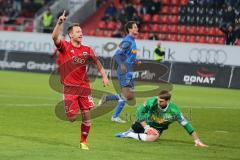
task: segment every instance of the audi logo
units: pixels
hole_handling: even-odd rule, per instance
[[[227,60],[227,54],[224,50],[216,49],[197,48],[193,48],[190,52],[189,56],[189,60],[194,63],[200,63],[211,64],[215,64],[224,65]]]
[[[76,56],[72,57],[74,65],[75,64],[79,64],[77,63],[84,64],[85,62],[85,60],[81,58],[75,57]]]

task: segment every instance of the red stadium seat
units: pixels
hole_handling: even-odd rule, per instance
[[[146,22],[150,22],[151,20],[151,15],[149,14],[144,14],[143,17],[143,21]]]
[[[164,5],[170,5],[170,0],[161,0],[161,3]]]
[[[169,12],[169,7],[167,6],[163,6],[160,11],[161,14],[168,14]]]
[[[155,32],[159,32],[160,31],[160,27],[159,24],[153,24],[152,27],[152,31]]]
[[[150,34],[149,33],[145,33],[142,35],[142,39],[149,39],[150,38]]]
[[[102,30],[98,30],[95,32],[96,36],[103,37],[104,35],[104,31]]]
[[[179,5],[180,2],[179,2],[179,0],[171,0],[171,3],[172,5]],[[180,0],[180,1],[182,1]]]
[[[154,16],[153,14],[152,21],[152,22],[156,23],[160,23],[160,15],[159,14],[155,14]]]
[[[20,25],[24,24],[25,18],[23,17],[19,17],[15,19],[15,23],[16,25]]]
[[[164,24],[166,25],[162,25],[160,28],[160,32],[165,33],[169,32],[168,31],[168,25]]]
[[[98,28],[102,29],[106,28],[106,22],[104,21],[100,21],[98,24]]]
[[[112,21],[108,21],[110,22],[107,22],[107,29],[113,30],[116,29],[117,23]]]
[[[160,22],[163,23],[168,23],[168,16],[166,15],[164,15],[160,17]]]
[[[187,36],[185,35],[178,35],[177,39],[179,40],[177,41],[186,42],[187,42]]]
[[[178,27],[178,32],[182,34],[186,34],[188,32],[187,27],[188,26],[182,25]]]
[[[198,34],[197,30],[197,26],[190,26],[189,29],[188,29],[190,34]]]
[[[206,28],[203,26],[199,26],[201,27],[198,27],[197,33],[200,35],[206,35]]]
[[[225,38],[223,37],[217,37],[215,42],[218,44],[225,44]]]
[[[150,27],[149,24],[143,24],[141,28],[141,30],[146,32],[150,31]]]
[[[215,37],[211,36],[210,36],[208,37],[207,38],[207,43],[214,44],[216,43]]]
[[[196,36],[194,35],[192,35],[188,37],[187,41],[192,43],[196,43]]]
[[[179,7],[175,6],[170,9],[171,14],[173,14],[177,15],[179,10]]]
[[[173,16],[169,16],[169,23],[173,24],[177,24],[178,22],[178,16],[176,15],[171,15]]]
[[[169,32],[172,33],[177,33],[178,31],[178,26],[176,25],[170,25],[169,28]]]
[[[206,43],[206,36],[199,36],[198,42],[201,43]]]
[[[14,26],[5,26],[5,29],[3,30],[9,31],[13,31],[17,28]]]
[[[4,26],[2,25],[0,25],[0,31],[3,30],[4,30]]]
[[[178,41],[177,36],[177,34],[173,34],[171,38],[172,41]]]
[[[86,32],[86,35],[93,36],[95,34],[95,30],[90,30]]]
[[[210,35],[216,35],[216,31],[215,27],[209,27],[207,31],[207,34]]]
[[[112,31],[106,31],[105,30],[104,35],[108,37],[112,37]]]
[[[166,40],[167,36],[166,34],[159,34],[158,37],[159,40]]]
[[[167,39],[167,40],[172,41],[177,41],[178,39],[177,40],[177,35],[175,34],[168,34]]]
[[[187,5],[188,1],[189,0],[180,0],[180,5]]]
[[[220,29],[216,28],[216,36],[224,36],[225,35]]]
[[[33,27],[31,26],[26,26],[23,31],[26,32],[33,32]]]
[[[170,40],[171,36],[170,34],[166,34],[166,40],[168,41],[172,41]]]
[[[24,31],[27,32],[33,32],[34,26],[34,22],[32,21],[30,22],[28,22],[25,26]]]

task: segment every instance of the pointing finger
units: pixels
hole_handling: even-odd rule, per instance
[[[62,16],[65,16],[66,11],[64,9]]]

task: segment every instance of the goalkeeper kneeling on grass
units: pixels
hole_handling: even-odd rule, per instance
[[[158,96],[148,99],[144,104],[139,106],[137,109],[136,114],[136,120],[128,131],[116,134],[116,137],[123,138],[127,137],[129,138],[133,138],[139,140],[152,142],[157,140],[160,136],[164,130],[168,129],[168,126],[175,121],[178,121],[179,124],[184,127],[185,130],[191,135],[193,140],[194,140],[195,146],[200,147],[206,147],[208,146],[203,143],[202,143],[193,127],[192,126],[186,119],[183,115],[178,107],[174,103],[170,101],[171,97],[171,93],[170,92],[166,90],[162,90],[159,94]]]

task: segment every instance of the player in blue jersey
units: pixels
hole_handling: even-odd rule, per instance
[[[117,100],[118,102],[113,115],[111,119],[112,121],[121,123],[125,123],[127,121],[122,120],[119,116],[121,112],[124,107],[127,100],[130,100],[134,98],[134,91],[133,70],[133,65],[138,62],[136,60],[137,48],[135,38],[138,34],[138,27],[135,21],[130,21],[125,24],[125,31],[127,34],[123,39],[119,46],[119,49],[115,52],[115,56],[114,57],[115,61],[118,65],[117,71],[117,75],[121,89],[121,94],[116,94],[105,96],[103,96],[101,100],[99,102],[99,106],[110,100]]]

